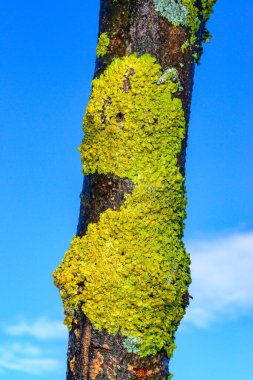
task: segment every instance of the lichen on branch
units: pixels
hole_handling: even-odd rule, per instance
[[[106,55],[108,47],[110,44],[110,38],[109,38],[107,33],[102,33],[99,37],[97,47],[97,57],[104,57],[102,56]]]
[[[183,25],[189,29],[191,34],[190,43],[193,44],[196,42],[196,36],[202,22],[207,22],[213,10],[213,6],[216,2],[216,0],[203,0],[199,1],[195,0],[154,0],[155,9],[172,24],[175,26]]]
[[[125,195],[125,201],[119,211],[108,209],[100,215],[99,223],[90,223],[84,236],[74,237],[69,250],[61,263],[54,273],[55,284],[59,287],[63,301],[66,317],[66,324],[71,328],[73,318],[79,306],[96,329],[104,329],[115,335],[119,330],[126,339],[125,347],[143,356],[155,354],[164,347],[170,357],[174,348],[174,334],[185,312],[185,298],[190,280],[189,266],[190,260],[182,241],[186,202],[183,179],[178,163],[182,140],[185,138],[185,120],[181,100],[177,97],[178,87],[162,70],[153,57],[147,54],[140,57],[134,54],[120,59],[115,59],[99,78],[94,79],[92,92],[84,120],[84,131],[85,135],[81,148],[83,169],[85,174],[97,173],[102,174],[112,173],[118,177],[131,179],[135,186],[131,194]]]

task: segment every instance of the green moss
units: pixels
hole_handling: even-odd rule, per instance
[[[107,33],[102,33],[99,38],[97,46],[97,57],[101,57],[105,55],[107,52],[108,47],[110,44],[110,38],[109,38]]]
[[[202,11],[202,15],[205,21],[207,21],[212,13],[213,13],[213,7],[215,4],[217,0],[201,0],[203,10]]]
[[[191,34],[190,41],[191,44],[194,44],[196,40],[196,34],[199,28],[200,24],[200,18],[201,16],[198,9],[195,5],[196,1],[194,0],[182,0],[182,3],[187,7],[188,11],[188,19],[187,26],[189,29]]]
[[[94,173],[113,173],[117,176],[131,179],[135,185],[132,194],[125,196],[125,201],[119,211],[107,210],[101,214],[98,224],[89,223],[85,237],[74,237],[69,250],[54,274],[55,284],[59,287],[66,315],[66,323],[70,328],[76,309],[81,305],[83,311],[98,330],[104,328],[110,333],[115,334],[120,330],[124,336],[139,342],[139,350],[141,357],[156,353],[164,347],[170,356],[174,348],[174,333],[185,312],[185,304],[183,300],[190,282],[189,267],[189,256],[185,251],[182,241],[186,201],[184,187],[184,179],[180,173],[177,158],[181,150],[181,143],[185,136],[185,120],[181,101],[175,95],[179,87],[168,78],[162,84],[157,83],[163,74],[161,68],[149,54],[139,58],[135,55],[114,60],[101,76],[93,81],[93,88],[84,120],[84,129],[85,137],[81,146],[83,169],[85,174]]]

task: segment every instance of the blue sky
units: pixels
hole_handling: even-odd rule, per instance
[[[50,275],[63,256],[76,229],[79,207],[79,195],[82,183],[81,166],[77,149],[82,137],[81,123],[89,95],[94,66],[98,16],[98,1],[12,1],[2,0],[0,9],[1,23],[0,99],[1,223],[0,286],[1,294],[0,337],[0,378],[7,380],[59,380],[65,378],[65,359],[67,333],[61,322],[63,318],[60,298]],[[252,216],[253,160],[252,61],[253,57],[252,40],[253,10],[251,1],[219,0],[209,26],[214,39],[205,48],[201,64],[196,70],[190,127],[187,162],[188,216],[186,223],[185,240],[188,251],[192,253],[192,268],[193,282],[191,290],[194,299],[177,334],[177,349],[171,362],[171,368],[176,380],[236,380],[240,379],[249,380],[253,371],[252,355],[253,327],[253,223]]]

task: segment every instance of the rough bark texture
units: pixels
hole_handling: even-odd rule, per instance
[[[189,39],[189,31],[183,26],[173,26],[155,10],[153,0],[120,0],[116,2],[112,0],[101,0],[99,34],[106,32],[113,36],[108,52],[104,57],[97,59],[95,73],[97,77],[110,64],[115,57],[121,57],[135,53],[139,55],[146,53],[152,55],[163,68],[174,67],[178,70],[179,76],[184,90],[176,95],[182,99],[186,120],[188,124],[191,98],[193,84],[194,62],[192,55],[192,47],[188,48],[183,52],[181,48],[184,42]],[[167,379],[169,375],[168,359],[164,350],[154,356],[143,358],[135,354],[129,354],[123,347],[124,338],[119,333],[115,336],[109,334],[105,331],[96,331],[80,310],[77,314],[69,337],[67,380],[112,380],[116,379],[121,380],[133,379],[160,380]],[[100,214],[108,208],[118,210],[123,202],[125,193],[131,193],[134,186],[131,180],[119,178],[113,175],[103,175],[96,174],[85,177],[81,200],[80,216],[77,234],[81,236],[85,234],[87,226],[90,222],[97,222]],[[186,138],[178,161],[182,175],[185,169],[185,160]]]

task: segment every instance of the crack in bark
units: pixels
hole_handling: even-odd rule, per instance
[[[83,333],[82,340],[82,355],[83,371],[82,369],[83,376],[83,380],[89,380],[89,358],[91,339],[91,335],[92,329],[90,321],[87,319],[85,328]]]

